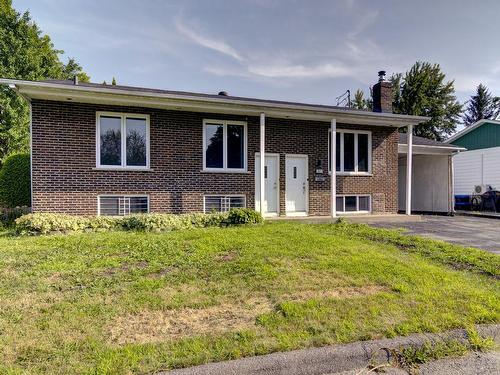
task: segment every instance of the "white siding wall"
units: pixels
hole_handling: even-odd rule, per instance
[[[490,185],[497,189],[500,189],[500,147],[461,152],[454,156],[454,194],[471,194],[475,185]]]
[[[413,173],[412,180],[413,184],[412,195],[412,211],[437,212],[449,212],[449,159],[447,155],[413,155]],[[403,157],[399,156],[398,189],[398,202],[399,210],[404,210],[406,202],[406,156]]]

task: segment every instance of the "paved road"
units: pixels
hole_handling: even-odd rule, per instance
[[[427,363],[420,366],[417,371],[421,375],[487,375],[500,373],[500,352],[477,353],[475,352],[462,357],[456,358],[447,358]],[[369,368],[358,368],[358,369],[336,373],[331,373],[327,375],[369,375],[376,374],[376,372],[370,372]],[[408,371],[402,369],[391,367],[386,367],[382,369],[385,375],[408,375]]]
[[[393,361],[391,349],[396,349],[407,346],[420,346],[428,342],[436,343],[449,340],[457,340],[461,342],[466,342],[466,331],[459,329],[437,334],[416,334],[404,337],[356,342],[343,345],[338,345],[276,353],[260,356],[209,364],[157,374],[158,375],[326,375],[347,375],[366,374],[366,366],[370,363],[388,364]],[[446,374],[468,375],[479,374],[498,374],[499,360],[497,353],[481,354],[473,353],[464,359],[457,358],[439,361],[423,365],[421,369],[421,374],[433,374],[437,375]],[[478,325],[477,329],[479,334],[484,337],[491,337],[500,344],[500,325]],[[398,368],[386,367],[386,374],[407,374],[407,372]],[[459,368],[464,368],[464,372],[452,372]],[[374,371],[369,374],[374,375]]]
[[[381,220],[369,224],[373,226],[389,228],[404,228],[408,229],[408,233],[418,235],[431,237],[449,242],[483,249],[500,255],[500,220],[487,218],[463,216],[458,215],[453,217],[424,215],[422,221],[406,222],[394,222]]]

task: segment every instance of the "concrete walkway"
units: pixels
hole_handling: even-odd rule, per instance
[[[500,220],[491,218],[476,217],[468,216],[441,216],[423,215],[419,221],[404,221],[398,222],[388,221],[381,219],[368,224],[376,227],[393,228],[402,228],[407,229],[409,234],[430,237],[465,246],[483,249],[500,255]]]
[[[349,344],[276,353],[266,355],[204,365],[161,373],[165,375],[292,375],[361,374],[366,373],[368,364],[387,364],[393,361],[391,349],[398,349],[409,346],[421,346],[427,342],[437,342],[453,339],[466,343],[467,337],[465,330],[454,330],[439,334],[419,334],[398,338],[357,342]],[[494,338],[496,342],[500,344],[500,325],[484,325],[476,327],[481,336]],[[497,369],[499,364],[498,357],[494,355],[485,357],[481,364],[490,368]],[[473,360],[477,357],[471,357],[463,360],[468,364],[460,366],[474,369],[478,364]],[[407,374],[400,369],[391,368],[392,374]],[[461,364],[452,362],[442,367],[449,369]],[[479,373],[477,372],[462,372],[457,374],[470,375]],[[434,372],[437,374],[454,374],[454,372]],[[424,365],[432,369],[432,364]],[[481,373],[499,373],[486,371]],[[435,374],[432,371],[426,374]]]

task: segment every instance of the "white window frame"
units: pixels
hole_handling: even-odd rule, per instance
[[[340,138],[340,171],[336,171],[336,175],[341,175],[347,176],[351,175],[358,176],[368,176],[372,175],[372,132],[363,130],[339,129],[336,131]],[[344,133],[350,133],[354,134],[354,171],[344,171]],[[358,171],[358,134],[368,134],[368,171]],[[331,156],[330,147],[330,141],[328,141],[328,158],[329,174],[331,174],[331,168],[337,168],[332,165],[330,160]],[[328,135],[331,140],[331,130],[329,130]]]
[[[101,216],[101,206],[100,202],[101,198],[121,198],[140,197],[147,198],[147,213],[151,212],[150,211],[150,198],[148,194],[101,194],[97,196],[97,210],[98,216]],[[126,216],[128,215],[110,215],[113,217],[119,217]]]
[[[100,112],[96,112],[96,169],[117,170],[150,170],[150,116],[145,114],[110,112],[98,111]],[[108,117],[117,117],[121,118],[121,165],[118,166],[114,165],[101,165],[100,158],[100,120],[101,116]],[[146,119],[146,166],[130,166],[126,165],[126,118]]]
[[[244,205],[243,209],[247,207],[247,202],[246,195],[242,194],[205,194],[203,197],[203,212],[206,213],[206,198],[209,197],[232,197],[243,198]],[[220,212],[224,212],[226,211],[222,211]]]
[[[240,173],[247,173],[247,149],[248,145],[247,128],[247,122],[241,121],[224,120],[208,119],[203,119],[203,171],[208,172]],[[223,125],[223,168],[206,168],[206,150],[207,146],[206,133],[207,125]],[[227,125],[238,125],[243,126],[244,130],[244,143],[243,168],[227,168]]]
[[[371,195],[367,194],[339,194],[335,197],[338,198],[342,198],[343,200],[343,205],[344,211],[341,211],[337,209],[337,214],[347,215],[366,214],[370,214],[372,211],[372,199]],[[356,211],[345,211],[345,197],[356,197]],[[367,210],[360,211],[359,208],[359,198],[361,197],[368,197],[369,199],[369,209]]]

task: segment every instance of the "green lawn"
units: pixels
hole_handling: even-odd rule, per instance
[[[1,236],[0,242],[0,373],[101,374],[142,373],[292,349],[422,332],[435,332],[476,323],[500,322],[500,257],[483,251],[455,246],[436,241],[404,236],[397,232],[356,225],[314,225],[280,222],[260,226],[202,229],[164,233],[119,232],[32,237]]]

